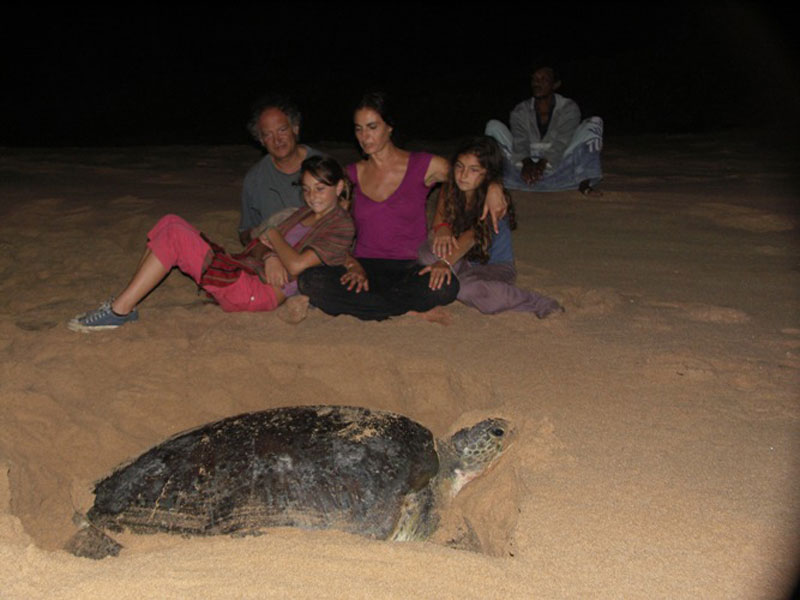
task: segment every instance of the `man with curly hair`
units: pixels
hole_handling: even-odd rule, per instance
[[[302,201],[298,182],[301,164],[308,157],[321,154],[316,150],[298,143],[301,121],[301,115],[296,105],[288,98],[273,93],[259,99],[254,105],[248,125],[248,129],[255,140],[267,150],[267,154],[248,171],[243,183],[241,218],[239,226],[239,239],[244,246],[250,241],[252,228],[269,219],[281,220],[285,212],[290,212],[301,206]]]

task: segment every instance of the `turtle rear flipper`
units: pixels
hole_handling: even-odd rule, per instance
[[[64,549],[76,556],[99,560],[108,556],[117,556],[123,546],[114,540],[99,529],[91,524],[87,523],[77,532],[68,541],[65,545]]]

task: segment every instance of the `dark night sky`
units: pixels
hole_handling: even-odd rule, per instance
[[[718,3],[701,9],[687,4],[571,3],[571,8],[545,8],[545,3],[533,3],[528,11],[491,2],[491,13],[462,5],[432,6],[407,2],[365,5],[362,9],[337,9],[296,2],[294,11],[265,4],[247,8],[212,11],[146,7],[123,13],[61,9],[8,13],[2,24],[3,46],[2,145],[120,145],[142,143],[246,143],[245,126],[250,102],[265,90],[280,89],[294,96],[303,110],[305,140],[351,140],[350,108],[365,88],[382,87],[393,94],[400,122],[408,136],[435,140],[480,132],[488,117],[504,118],[515,103],[529,96],[528,77],[532,64],[555,63],[562,72],[564,94],[577,100],[584,112],[603,115],[607,133],[696,132],[736,127],[797,122],[798,70],[792,54],[796,44],[789,34],[789,11],[739,2]]]

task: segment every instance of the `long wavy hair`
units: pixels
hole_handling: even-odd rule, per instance
[[[309,173],[318,181],[329,186],[336,186],[340,181],[344,181],[344,186],[342,191],[339,195],[339,202],[344,208],[349,208],[353,185],[338,161],[329,156],[321,155],[316,155],[307,158],[302,162],[300,172],[300,182],[305,173]]]
[[[459,147],[451,158],[449,175],[442,191],[444,195],[444,220],[451,225],[453,234],[457,237],[470,229],[474,231],[475,243],[466,256],[467,260],[483,263],[488,262],[491,243],[491,219],[480,220],[489,187],[493,182],[500,185],[508,205],[509,229],[516,229],[516,221],[512,198],[502,185],[503,159],[501,151],[494,139],[486,136],[478,136],[467,141]],[[475,195],[471,206],[467,207],[466,193],[459,189],[455,181],[455,164],[461,155],[474,155],[482,168],[487,169],[482,182],[474,192]]]

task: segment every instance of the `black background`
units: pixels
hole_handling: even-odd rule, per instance
[[[238,8],[158,7],[122,4],[96,10],[36,7],[6,9],[3,24],[2,146],[247,143],[246,122],[251,101],[269,89],[291,94],[304,112],[303,138],[309,141],[352,140],[351,108],[365,89],[378,87],[392,93],[399,124],[408,138],[445,139],[481,132],[487,118],[506,119],[512,106],[530,95],[529,74],[535,64],[553,64],[562,72],[563,94],[578,101],[584,115],[599,114],[606,120],[606,133],[704,132],[739,127],[794,127],[797,122],[798,75],[788,10],[740,2],[715,3],[701,7],[685,4],[572,3],[555,8],[539,2],[527,6],[488,3],[480,9],[462,4],[433,5],[405,2],[349,6],[265,3]]]

